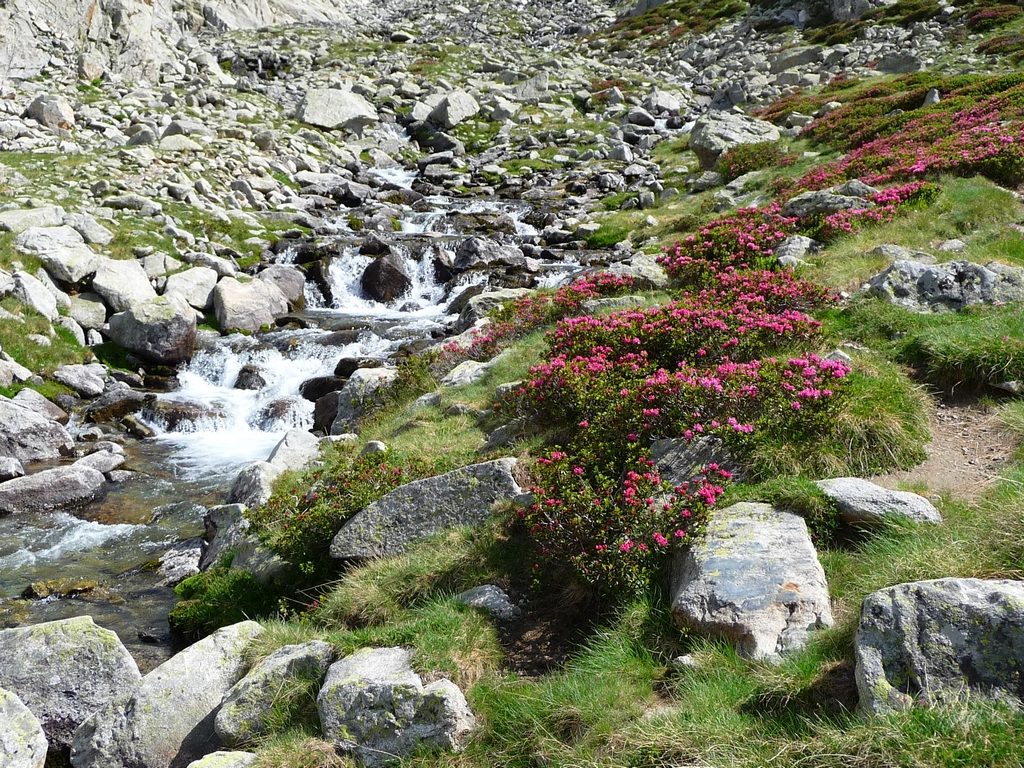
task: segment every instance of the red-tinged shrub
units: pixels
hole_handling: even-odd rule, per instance
[[[746,208],[708,223],[695,234],[689,235],[659,257],[659,262],[672,278],[685,284],[706,284],[714,273],[726,267],[765,269],[775,266],[774,248],[785,239],[795,233],[797,219],[781,215],[781,204],[775,203],[763,208]]]
[[[585,458],[575,458],[557,450],[539,459],[535,470],[534,503],[519,514],[532,541],[539,561],[534,568],[550,569],[551,564],[567,567],[588,584],[609,592],[640,591],[665,565],[669,556],[679,545],[686,544],[700,529],[723,490],[721,485],[730,474],[714,465],[707,467],[703,478],[674,488],[663,482],[650,459],[640,458],[619,479],[595,470]]]
[[[973,31],[988,31],[1004,25],[1021,17],[1024,12],[1020,7],[1013,5],[996,5],[977,10],[969,15],[967,19],[967,27]]]

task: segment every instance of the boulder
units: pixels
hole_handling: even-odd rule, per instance
[[[475,720],[461,691],[449,680],[440,680],[425,686],[410,665],[410,652],[400,648],[364,648],[331,665],[317,701],[324,736],[342,750],[354,754],[364,766],[374,766],[400,758],[422,748],[431,747],[451,750],[460,748],[475,725]]]
[[[0,395],[0,455],[14,458],[23,463],[54,459],[70,454],[73,446],[73,439],[64,427],[36,405],[28,406],[21,404],[26,401],[16,402]]]
[[[99,329],[106,323],[107,313],[107,308],[102,299],[98,294],[86,292],[76,295],[71,298],[70,316],[85,329]]]
[[[511,600],[506,592],[498,586],[491,584],[486,584],[465,591],[456,596],[457,601],[466,605],[483,611],[499,621],[509,621],[518,617],[521,613],[519,609]]]
[[[281,569],[284,563],[278,557],[263,547],[256,535],[250,531],[250,524],[244,515],[246,508],[243,504],[234,503],[210,508],[204,517],[205,541],[198,568],[203,572],[221,563],[225,555],[232,554],[231,567],[249,571],[263,583],[271,582]]]
[[[195,344],[197,329],[196,315],[185,299],[175,294],[157,297],[134,305],[127,310],[113,315],[110,319],[107,334],[115,343],[149,361],[165,365],[175,365],[191,358]]]
[[[76,768],[169,768],[187,764],[213,751],[219,744],[213,729],[214,714],[231,687],[243,677],[245,670],[243,654],[248,643],[263,631],[256,622],[247,621],[221,629],[179,653],[146,675],[137,686],[126,687],[122,694],[83,723],[75,734],[71,750],[71,763]]]
[[[304,302],[306,280],[303,272],[294,266],[282,264],[272,264],[258,274],[258,279],[270,282],[278,288],[291,306],[296,307],[302,306]]]
[[[199,310],[204,310],[210,307],[212,303],[212,294],[218,280],[218,273],[210,267],[198,266],[168,276],[164,290],[165,295],[176,293],[181,295],[189,305]]]
[[[137,412],[144,407],[147,401],[147,395],[131,389],[128,385],[121,382],[116,382],[105,392],[89,404],[84,411],[85,421],[95,423],[111,422]]]
[[[484,292],[471,297],[459,314],[459,318],[456,326],[459,331],[464,331],[470,328],[479,320],[485,317],[491,310],[499,307],[505,303],[532,294],[529,289],[510,288]]]
[[[292,470],[301,469],[317,458],[319,451],[319,439],[306,430],[294,429],[287,432],[271,453],[267,461],[271,465],[281,470]]]
[[[495,503],[516,498],[522,492],[513,475],[517,461],[511,457],[468,466],[445,474],[413,482],[395,489],[359,512],[344,524],[332,543],[331,555],[340,560],[359,560],[400,554],[413,542],[454,527],[481,524],[490,517]]]
[[[521,249],[513,245],[503,245],[491,239],[479,237],[470,237],[460,243],[456,250],[455,269],[461,271],[481,267],[500,266],[523,267],[526,263],[526,259]]]
[[[965,696],[978,695],[997,698],[1019,709],[1023,707],[1021,677],[1024,666],[1024,581],[945,578],[897,585],[869,594],[864,600],[855,641],[856,677],[862,709],[878,714],[907,709],[917,704],[925,706],[961,701]]]
[[[17,695],[39,721],[54,753],[67,750],[76,729],[94,712],[123,692],[134,690],[141,678],[136,663],[115,634],[94,624],[90,615],[0,631],[0,654],[5,661],[0,667],[0,686]]]
[[[869,281],[869,292],[889,302],[919,312],[951,310],[958,311],[972,305],[1016,302],[1024,300],[1024,269],[1012,267],[993,262],[983,266],[965,261],[955,261],[943,264],[931,264],[901,259]]]
[[[103,364],[69,364],[58,367],[53,374],[54,379],[76,391],[81,396],[91,398],[101,395],[105,389],[106,369]]]
[[[379,117],[375,109],[365,98],[351,91],[336,89],[310,89],[298,110],[297,116],[299,120],[318,127],[328,129],[345,128],[358,131],[379,121]]]
[[[25,476],[24,468],[19,460],[11,457],[4,456],[0,456],[0,483],[19,477]]]
[[[680,627],[732,640],[740,654],[755,659],[777,659],[780,654],[802,648],[811,631],[833,624],[826,580],[802,517],[763,504],[741,503],[712,512],[704,536],[689,548],[678,553],[673,564],[671,595],[673,616]]]
[[[26,115],[53,131],[69,130],[75,127],[75,114],[71,105],[61,97],[48,94],[41,94],[32,101],[26,111]]]
[[[32,227],[53,227],[63,225],[65,218],[65,210],[59,206],[50,205],[29,209],[16,209],[5,211],[0,211],[0,231],[6,231],[18,234]]]
[[[690,147],[696,154],[702,167],[706,169],[713,169],[722,154],[739,145],[778,141],[781,135],[778,128],[771,123],[732,112],[711,112],[697,120],[690,135]]]
[[[825,190],[817,190],[798,194],[786,202],[782,209],[783,215],[792,217],[801,218],[833,214],[845,210],[862,210],[874,207],[874,203],[862,197],[838,194]]]
[[[0,764],[7,768],[44,768],[48,747],[46,737],[38,720],[16,695],[0,687]]]
[[[360,283],[365,294],[374,300],[383,303],[390,303],[408,292],[412,285],[412,281],[405,269],[401,258],[392,254],[385,254],[373,260],[365,269],[361,277]]]
[[[4,514],[64,510],[84,505],[98,497],[106,480],[102,473],[87,466],[72,465],[48,469],[34,474],[16,478],[0,484],[0,515]]]
[[[837,506],[842,521],[847,524],[864,525],[876,524],[893,519],[904,519],[919,523],[941,523],[942,519],[940,512],[926,499],[916,494],[891,490],[859,478],[845,477],[818,481],[817,485]]]
[[[83,457],[74,463],[72,467],[84,467],[93,469],[105,475],[121,467],[126,459],[122,447],[114,443],[107,442],[105,445]]]
[[[219,282],[213,292],[213,306],[219,326],[224,331],[234,331],[255,332],[266,326],[273,326],[276,318],[287,313],[289,309],[287,300],[276,285],[268,281],[254,280],[242,282],[232,277],[226,277]]]
[[[285,646],[275,651],[260,662],[229,691],[215,719],[215,730],[222,743],[232,747],[249,744],[267,734],[268,719],[275,705],[278,692],[292,681],[307,682],[319,686],[335,656],[334,647],[327,643],[316,640],[301,644]]]
[[[365,368],[354,371],[340,392],[335,395],[337,405],[335,417],[331,427],[331,435],[348,433],[357,420],[378,401],[381,393],[398,379],[398,370],[393,368]]]
[[[742,479],[742,470],[721,440],[713,437],[702,437],[691,441],[680,438],[658,439],[651,444],[651,455],[663,480],[674,486],[693,481],[700,477],[705,468],[713,464],[732,473],[733,478]]]
[[[460,89],[448,94],[433,108],[427,120],[445,130],[449,130],[464,121],[476,115],[481,110],[478,102],[468,93]]]
[[[62,425],[67,425],[71,419],[67,413],[36,390],[26,388],[19,391],[13,398],[14,403],[50,420],[55,421]]]
[[[58,316],[57,300],[52,291],[41,281],[27,272],[17,270],[13,275],[13,282],[10,293],[16,300],[30,308],[50,321],[54,321]]]
[[[271,499],[273,484],[284,470],[267,462],[255,462],[243,468],[236,477],[229,492],[229,503],[234,504],[240,504],[253,509],[260,507]]]
[[[93,288],[116,313],[129,310],[136,305],[142,304],[158,297],[142,265],[134,260],[100,259],[92,283]]]
[[[250,768],[255,762],[257,757],[254,753],[233,751],[217,751],[189,764],[186,768]]]

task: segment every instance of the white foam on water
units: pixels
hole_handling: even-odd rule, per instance
[[[56,512],[47,516],[44,527],[33,525],[22,526],[4,538],[20,539],[21,547],[0,558],[0,572],[10,569],[22,568],[42,563],[60,561],[70,556],[95,549],[144,529],[142,525],[118,524],[108,525],[92,521],[82,520],[66,513]]]

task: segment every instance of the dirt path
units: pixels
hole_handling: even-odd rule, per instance
[[[1013,435],[1004,427],[993,409],[983,407],[974,402],[940,402],[936,407],[931,418],[932,442],[928,449],[929,457],[924,463],[910,470],[885,474],[871,478],[875,483],[892,488],[925,486],[931,492],[948,492],[967,500],[975,499],[988,488],[1011,459],[1017,444]]]

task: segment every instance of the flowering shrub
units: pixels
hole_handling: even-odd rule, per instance
[[[1021,8],[1015,5],[996,5],[978,9],[969,15],[967,19],[967,27],[973,31],[989,31],[1019,18],[1024,12]]]
[[[455,341],[444,345],[433,366],[437,372],[447,371],[466,360],[489,360],[511,341],[526,335],[535,329],[583,311],[584,302],[597,298],[618,295],[626,292],[634,286],[634,278],[606,273],[597,273],[582,277],[550,294],[534,293],[507,303],[490,314],[491,322],[485,327],[473,330],[468,344]]]
[[[538,459],[532,491],[537,501],[519,513],[542,561],[567,565],[588,583],[606,589],[635,591],[643,588],[658,571],[674,546],[687,542],[706,520],[707,513],[724,491],[720,483],[731,476],[715,465],[707,466],[703,476],[695,482],[673,487],[663,482],[652,461],[642,458],[626,471],[621,481],[587,469],[564,452],[556,450]]]
[[[763,208],[744,208],[708,223],[695,234],[690,234],[659,257],[659,261],[672,278],[687,284],[708,282],[709,272],[716,272],[724,267],[767,269],[774,265],[774,248],[795,231],[797,219],[781,215],[781,204],[775,203]]]
[[[870,196],[870,200],[875,203],[875,207],[842,210],[824,217],[816,228],[808,230],[815,239],[826,241],[832,240],[841,235],[855,233],[867,225],[887,223],[893,221],[910,207],[926,204],[934,200],[939,191],[938,186],[918,181],[888,188]]]
[[[802,189],[817,189],[848,178],[859,178],[869,184],[882,184],[942,173],[981,174],[1015,187],[1024,171],[1024,81],[1020,73],[1005,76],[938,79],[907,78],[856,93],[849,103],[812,123],[806,131],[809,136],[843,144],[850,150],[843,158],[810,171],[798,183]],[[931,86],[941,91],[943,98],[938,104],[923,107],[924,95]]]

